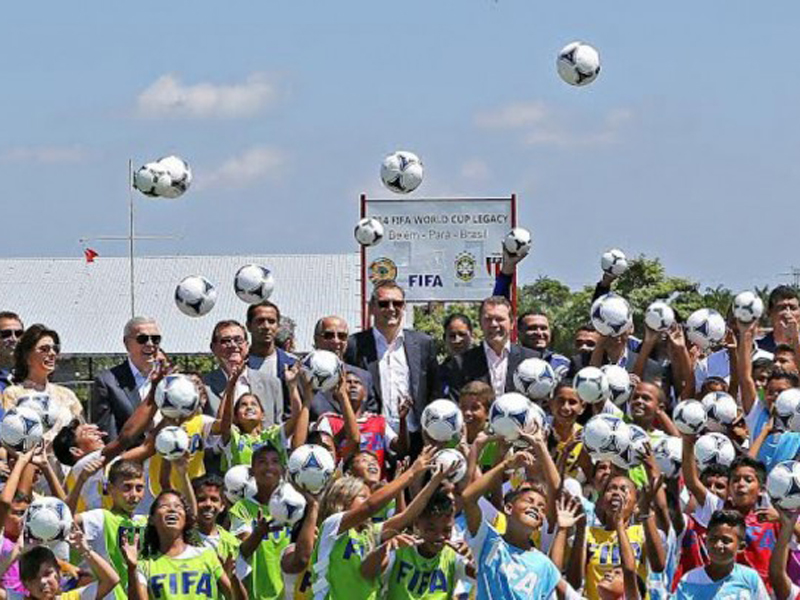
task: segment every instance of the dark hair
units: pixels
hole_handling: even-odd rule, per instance
[[[23,322],[17,313],[9,311],[0,311],[0,319],[14,320],[18,321],[24,330],[24,324]]]
[[[704,380],[700,391],[701,395],[707,394],[712,384],[717,384],[722,386],[726,392],[729,388],[728,382],[722,377],[713,375],[709,376]]]
[[[770,292],[768,299],[768,312],[772,312],[778,302],[785,300],[798,299],[798,295],[796,289],[790,286],[784,285],[779,285]]]
[[[349,456],[346,460],[343,466],[343,473],[352,475],[352,466],[356,458],[362,455],[369,455],[371,456],[380,462],[377,454],[373,451],[365,448],[366,449],[360,449]]]
[[[421,513],[419,518],[440,517],[447,516],[455,514],[455,503],[452,495],[440,487],[434,493]]]
[[[706,531],[710,533],[713,528],[720,525],[727,525],[736,528],[740,543],[745,540],[746,530],[745,518],[737,510],[726,510],[724,509],[713,512],[709,520]]]
[[[74,466],[77,461],[76,457],[72,454],[71,449],[77,447],[77,429],[81,424],[80,420],[73,419],[57,433],[53,441],[53,452],[58,461],[63,464],[69,466]]]
[[[762,488],[764,486],[766,478],[766,468],[763,462],[760,461],[747,455],[740,455],[734,459],[729,468],[729,471],[732,475],[736,469],[746,467],[752,468],[755,472],[760,485]]]
[[[322,439],[323,436],[327,436],[333,440],[335,445],[335,438],[328,432],[323,430],[315,429],[310,431],[309,432],[306,441],[307,444],[314,444],[318,445],[323,446]]]
[[[452,313],[446,317],[443,323],[443,327],[445,335],[447,330],[453,321],[460,321],[464,323],[467,327],[470,332],[474,331],[473,330],[473,325],[471,319],[466,314],[460,313]]]
[[[405,298],[405,293],[402,287],[393,280],[384,280],[376,283],[373,288],[369,303],[372,306],[374,306],[377,300],[378,291],[382,289],[394,289],[399,290],[404,300]]]
[[[480,305],[479,312],[479,317],[482,318],[484,311],[487,306],[504,306],[508,308],[510,315],[513,315],[513,308],[509,300],[504,296],[490,296],[482,301]]]
[[[797,374],[793,372],[785,371],[779,368],[774,368],[770,374],[767,383],[769,383],[775,380],[785,380],[789,382],[792,387],[800,387],[800,379]]]
[[[495,393],[493,388],[485,382],[476,380],[469,382],[459,389],[459,400],[465,397],[474,397],[478,399],[488,412],[492,403],[495,399]]]
[[[49,565],[59,572],[59,567],[58,562],[52,550],[44,545],[38,545],[30,548],[23,552],[19,559],[20,578],[23,583],[29,581],[37,579],[41,565]]]
[[[212,336],[211,343],[213,344],[217,342],[217,338],[221,330],[225,328],[232,327],[237,327],[241,329],[243,333],[245,340],[247,340],[247,330],[242,324],[237,321],[232,319],[222,320],[216,323],[212,332]]]
[[[144,534],[143,553],[144,557],[154,557],[160,554],[160,542],[157,531],[152,521],[160,501],[164,496],[169,495],[177,496],[181,500],[186,516],[185,525],[183,531],[183,539],[187,544],[191,544],[191,535],[194,524],[193,519],[188,502],[179,491],[172,489],[165,489],[156,497],[150,508],[148,522]]]
[[[248,327],[249,327],[255,315],[255,312],[260,308],[272,308],[276,312],[276,316],[279,324],[280,323],[281,315],[280,310],[277,305],[267,300],[264,300],[256,304],[252,304],[248,307],[246,315],[246,323]]]
[[[34,324],[26,330],[19,340],[14,352],[14,380],[21,383],[27,379],[28,375],[28,369],[27,360],[30,353],[34,350],[37,343],[44,337],[51,337],[56,345],[60,345],[60,339],[57,332],[48,328],[42,324]]]
[[[730,468],[723,465],[719,463],[712,463],[704,468],[700,477],[701,481],[706,482],[708,477],[713,476],[725,477],[726,479],[730,479]]]
[[[209,473],[195,478],[191,481],[194,492],[198,494],[201,489],[205,487],[213,487],[218,488],[220,491],[224,490],[224,480],[218,475],[214,473]]]
[[[773,355],[777,355],[780,352],[791,352],[794,356],[794,348],[788,344],[783,343],[777,344],[773,352]]]
[[[575,332],[576,334],[581,331],[584,331],[593,333],[597,331],[596,329],[592,323],[584,323],[577,328]]]
[[[246,397],[254,397],[261,408],[263,414],[264,408],[262,403],[259,397],[255,394],[248,392],[241,395],[234,403],[234,413],[239,407],[240,402]]]
[[[527,310],[519,315],[517,319],[517,328],[522,331],[523,327],[523,323],[524,319],[530,316],[539,316],[543,317],[548,320],[548,326],[549,324],[549,317],[544,311],[540,310]]]
[[[144,469],[142,463],[130,460],[118,460],[112,464],[109,470],[107,480],[109,485],[115,485],[119,482],[131,479],[140,478],[144,478]]]
[[[32,495],[21,491],[16,491],[12,499],[12,503],[23,503],[28,504],[32,503],[33,499]]]
[[[547,497],[545,490],[540,484],[528,482],[526,482],[519,486],[516,490],[512,490],[505,494],[503,498],[503,504],[508,504],[513,502],[524,493],[533,492],[541,496],[546,499]]]
[[[752,370],[759,369],[771,369],[774,364],[773,360],[765,357],[761,357],[756,359],[752,362]]]
[[[255,448],[252,454],[251,464],[264,453],[271,452],[277,453],[280,458],[281,455],[278,449],[270,442],[267,442],[262,445]]]

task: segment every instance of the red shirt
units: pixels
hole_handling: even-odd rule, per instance
[[[385,454],[396,435],[383,416],[364,412],[358,420],[358,424],[360,435],[360,450],[370,450],[376,454],[383,476],[384,474]],[[337,413],[329,412],[320,416],[318,422],[318,428],[336,437],[343,428],[344,424],[344,417]],[[339,449],[344,448],[345,442],[341,441],[338,445]]]

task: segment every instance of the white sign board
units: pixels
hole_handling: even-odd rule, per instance
[[[362,256],[362,274],[369,283],[384,279],[393,279],[405,290],[407,301],[414,302],[445,301],[480,301],[491,294],[494,285],[495,267],[500,263],[502,239],[514,225],[515,216],[514,197],[488,199],[383,199],[373,200],[362,197],[362,215],[378,219],[384,225],[384,238],[378,245],[364,249]],[[365,294],[369,296],[371,285],[365,285]]]

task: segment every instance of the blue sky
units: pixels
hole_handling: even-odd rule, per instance
[[[7,256],[80,256],[79,237],[126,233],[127,158],[140,163],[174,152],[193,165],[196,185],[179,201],[136,200],[140,233],[183,236],[180,241],[140,243],[143,254],[212,254],[339,252],[356,250],[352,235],[359,191],[385,196],[378,181],[379,162],[386,153],[401,148],[417,151],[426,165],[426,180],[415,195],[506,195],[515,191],[520,199],[520,224],[532,230],[535,249],[522,268],[523,280],[546,273],[576,286],[595,280],[601,252],[611,246],[662,258],[671,273],[738,288],[777,283],[792,264],[800,264],[795,241],[800,183],[798,159],[800,81],[793,58],[800,4],[729,1],[657,3],[601,2],[540,3],[529,0],[466,0],[310,2],[240,1],[228,8],[206,0],[191,2],[118,4],[98,1],[9,5],[0,28],[3,109],[0,113],[0,175],[5,183],[2,253]],[[600,52],[604,70],[593,85],[575,89],[559,81],[554,66],[556,51],[577,38],[593,44]],[[100,255],[124,255],[124,243],[93,242]]]

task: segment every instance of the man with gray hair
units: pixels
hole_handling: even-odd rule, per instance
[[[108,435],[106,443],[116,438],[123,425],[146,396],[150,388],[149,375],[160,349],[161,337],[159,327],[155,320],[149,317],[139,316],[131,319],[125,324],[123,340],[127,353],[127,359],[120,364],[98,374],[93,383],[91,398],[91,420],[98,425],[101,431],[105,431]]]

